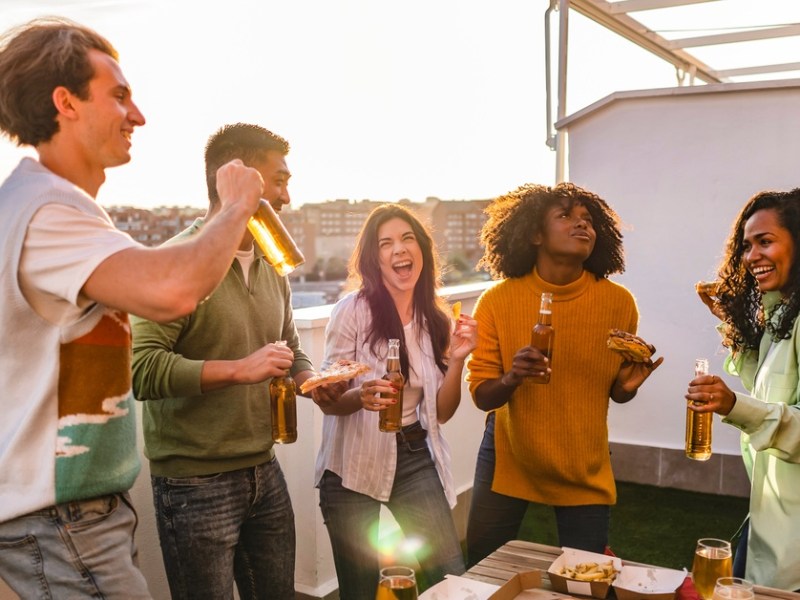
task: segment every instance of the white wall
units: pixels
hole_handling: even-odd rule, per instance
[[[625,224],[626,274],[616,278],[636,295],[641,315],[640,332],[666,359],[629,405],[611,407],[610,426],[612,440],[669,448],[683,448],[685,406],[683,396],[692,374],[695,357],[709,357],[712,371],[719,374],[725,353],[714,328],[716,321],[692,291],[695,281],[713,277],[734,218],[750,196],[766,188],[786,190],[800,186],[797,159],[800,154],[800,80],[791,80],[765,86],[742,84],[614,94],[557,124],[569,132],[568,179],[599,194],[618,212]],[[716,420],[714,432],[714,452],[738,454],[738,432]],[[737,379],[727,378],[730,386],[742,389]]]

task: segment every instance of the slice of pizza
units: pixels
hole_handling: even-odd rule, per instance
[[[633,362],[645,362],[653,355],[650,346],[642,338],[630,333],[615,329],[609,331],[607,343],[608,348],[623,355],[624,358]]]
[[[369,371],[370,367],[361,363],[344,359],[340,359],[333,363],[328,367],[310,377],[301,384],[300,388],[300,392],[304,394],[320,386],[336,382],[350,380],[358,375]]]

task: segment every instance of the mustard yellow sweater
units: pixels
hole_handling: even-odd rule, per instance
[[[519,349],[530,344],[530,332],[537,319],[541,292],[553,292],[552,321],[555,333],[550,384],[537,384],[525,381],[515,390],[509,402],[497,410],[495,431],[496,465],[492,489],[499,493],[540,503],[565,506],[616,503],[616,493],[609,453],[607,419],[610,392],[622,359],[605,347],[609,329],[616,328],[635,333],[639,314],[632,294],[625,287],[586,272],[576,281],[565,286],[551,285],[540,278],[535,270],[525,277],[504,280],[485,291],[479,299],[474,312],[478,323],[478,344],[469,361],[467,378],[472,395],[482,382],[500,377],[511,368],[513,357]]]

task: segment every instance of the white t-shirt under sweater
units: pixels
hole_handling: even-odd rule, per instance
[[[130,330],[127,314],[97,304],[82,296],[80,290],[96,267],[112,254],[139,244],[115,228],[105,211],[83,191],[30,158],[24,158],[0,188],[0,249],[3,259],[0,275],[0,329],[5,337],[0,354],[0,412],[0,522],[55,504],[129,490],[139,471],[130,370]]]

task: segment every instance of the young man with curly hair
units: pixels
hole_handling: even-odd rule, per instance
[[[560,544],[602,553],[608,544],[609,506],[617,500],[611,467],[606,423],[609,398],[619,403],[631,401],[639,387],[662,360],[628,363],[605,347],[610,328],[635,333],[639,316],[633,296],[622,286],[608,280],[607,276],[624,271],[624,257],[617,215],[599,196],[568,183],[550,187],[528,184],[493,201],[486,209],[488,216],[480,237],[486,250],[481,262],[501,282],[486,290],[477,301],[474,316],[478,323],[478,343],[469,362],[467,379],[476,405],[489,413],[477,463],[467,535],[469,565],[475,564],[504,543],[515,538],[529,502],[548,504],[555,509]],[[541,293],[552,293],[552,323],[556,332],[551,361],[530,343],[530,332],[536,321]],[[549,384],[535,383],[535,378],[550,372]]]
[[[255,212],[263,186],[258,171],[230,162],[216,174],[222,209],[202,235],[184,244],[153,249],[143,247],[117,229],[95,198],[105,178],[105,169],[129,162],[132,131],[145,123],[109,42],[92,30],[65,20],[35,20],[0,37],[0,130],[18,144],[34,146],[39,159],[24,158],[0,187],[0,321],[4,342],[0,355],[0,530],[0,575],[20,597],[85,597],[150,598],[146,583],[138,567],[133,535],[138,520],[127,493],[139,471],[130,365],[131,342],[128,312],[156,320],[172,320],[187,313],[212,292],[227,271],[249,217]]]

